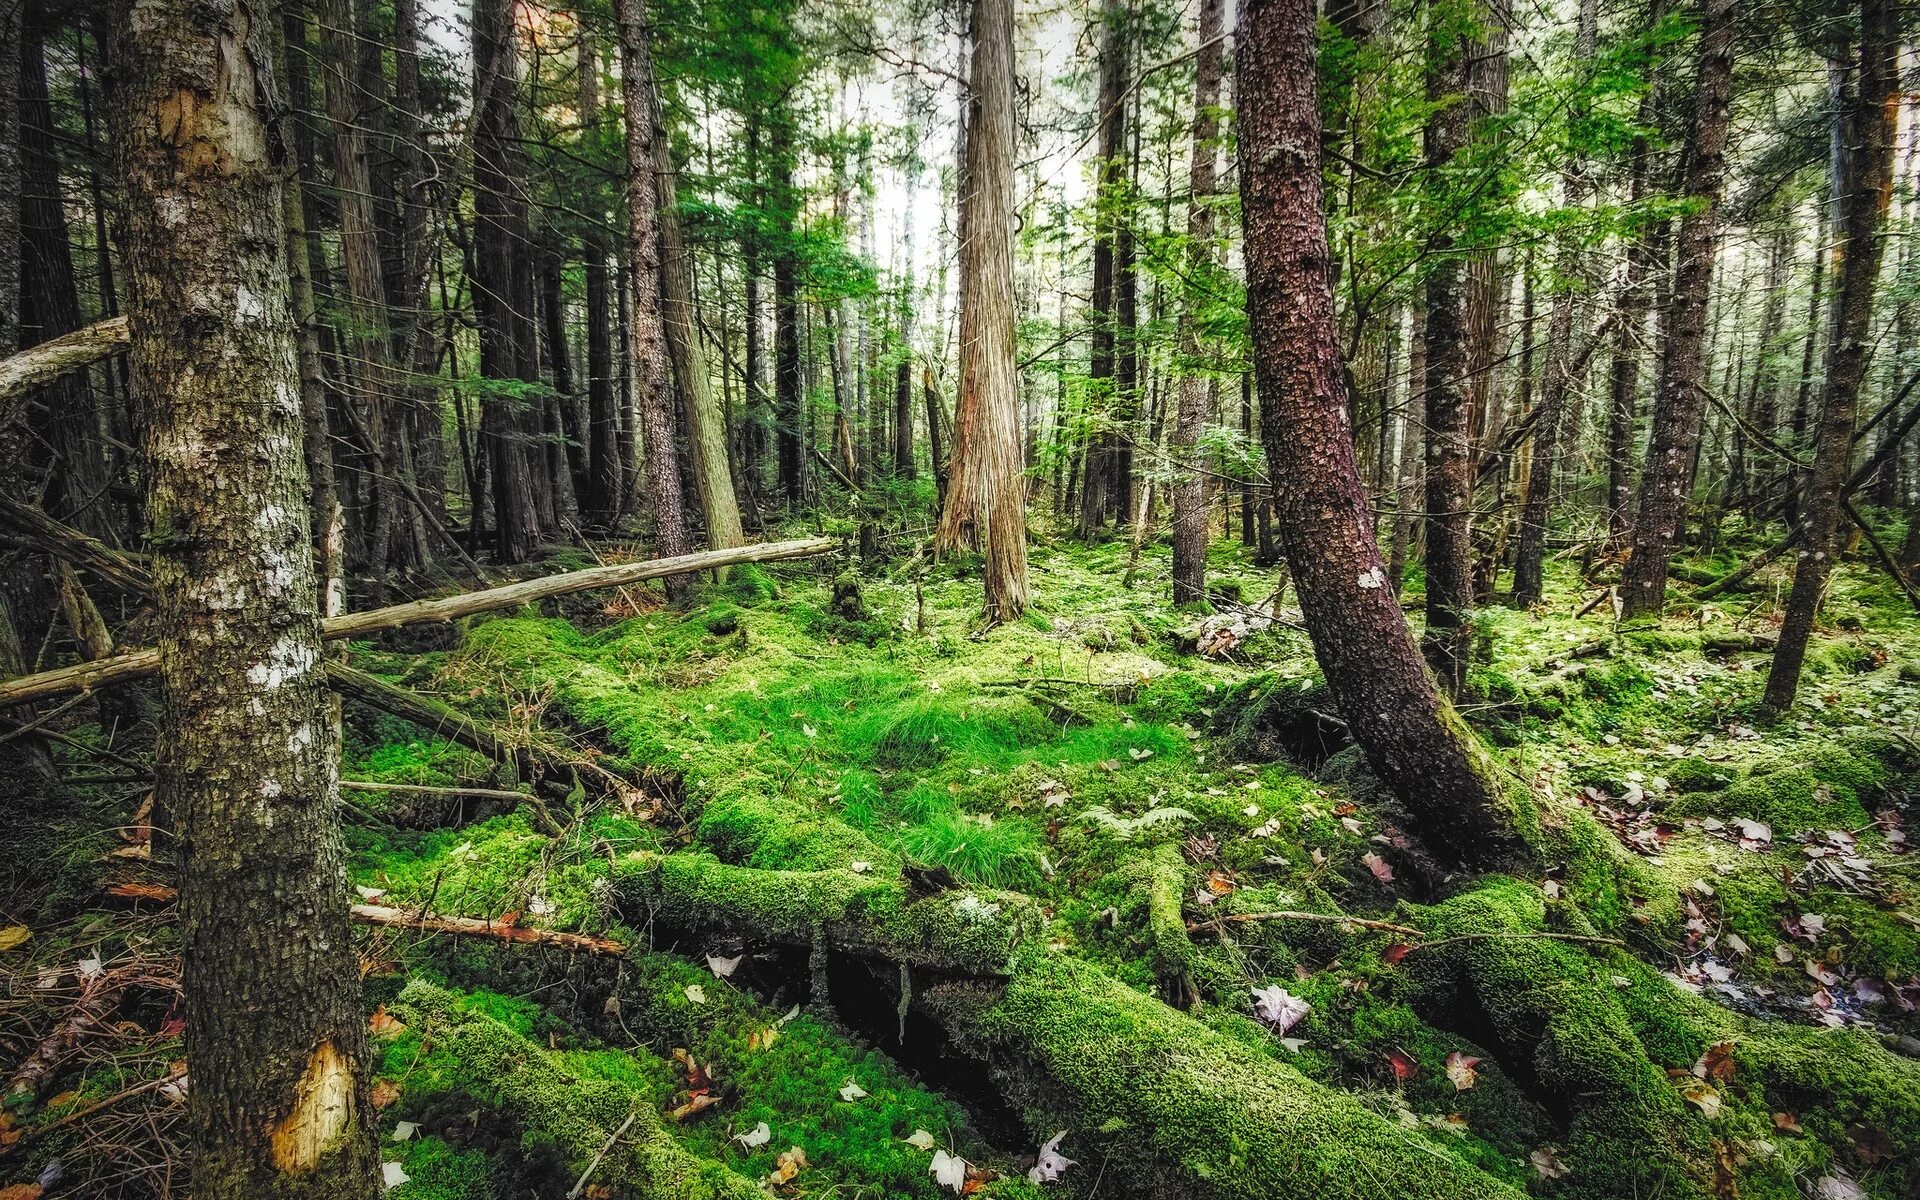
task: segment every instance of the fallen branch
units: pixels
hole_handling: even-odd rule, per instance
[[[23,1130],[14,1142],[0,1143],[0,1158],[10,1154],[44,1136],[132,1098],[186,1079],[186,1070],[178,1070],[161,1077],[149,1080],[67,1113],[47,1124]]]
[[[512,943],[548,945],[595,954],[618,956],[626,953],[626,946],[622,943],[598,936],[562,931],[540,929],[476,918],[435,916],[430,914],[419,914],[396,908],[365,904],[356,904],[351,907],[351,916],[357,922],[373,926],[459,936],[474,936]]]
[[[41,509],[0,495],[0,526],[8,530],[19,542],[86,571],[105,583],[144,595],[151,592],[151,577],[143,558],[111,546],[47,515]]]
[[[556,597],[744,563],[792,560],[826,553],[836,547],[831,539],[811,538],[722,549],[622,565],[596,567],[433,600],[419,601],[330,618],[321,621],[321,636],[328,640],[361,638],[389,630],[416,625],[448,622],[467,616],[521,606]],[[160,653],[149,647],[105,659],[11,679],[0,684],[0,709],[141,679],[158,673]]]
[[[107,319],[38,344],[30,348],[0,359],[0,429],[9,428],[20,415],[26,395],[69,373],[89,366],[127,347],[130,339],[127,317],[121,316]]]
[[[460,798],[493,799],[508,801],[515,803],[532,799],[527,793],[510,790],[461,786],[401,784],[371,781],[342,779],[339,785],[344,789],[372,792],[445,796]]]
[[[1353,926],[1417,937],[1425,936],[1422,931],[1411,927],[1378,920],[1335,914],[1326,914],[1292,910],[1271,910],[1266,911],[1226,914],[1207,922],[1201,922],[1189,927],[1198,927],[1204,924],[1262,922],[1272,920],[1285,920]]]

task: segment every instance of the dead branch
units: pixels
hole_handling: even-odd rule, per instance
[[[69,373],[91,365],[127,347],[130,339],[127,317],[120,316],[107,319],[41,343],[30,348],[0,359],[0,428],[9,427],[19,417],[25,398],[31,391],[50,383]]]
[[[797,559],[827,553],[837,545],[829,538],[810,538],[713,550],[637,563],[590,568],[432,600],[424,600],[325,619],[320,628],[326,640],[352,639],[413,625],[448,622],[468,616],[518,607],[557,597],[675,575],[690,574],[737,564]],[[91,662],[20,677],[0,683],[0,709],[149,677],[159,671],[159,652],[150,647]]]
[[[475,936],[513,943],[549,945],[596,954],[617,956],[626,953],[626,945],[606,938],[573,932],[539,929],[476,918],[450,917],[412,913],[402,909],[357,903],[350,908],[353,919],[367,925],[461,936]]]

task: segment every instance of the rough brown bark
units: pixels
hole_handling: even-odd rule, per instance
[[[790,507],[803,501],[805,489],[801,362],[796,234],[797,200],[794,185],[795,152],[793,142],[794,113],[783,110],[773,114],[771,148],[774,175],[771,200],[775,224],[773,257],[774,363],[774,405],[779,481],[782,492]]]
[[[1212,404],[1208,378],[1194,371],[1191,364],[1201,353],[1195,300],[1189,298],[1180,315],[1180,353],[1189,361],[1188,374],[1180,378],[1178,408],[1170,440],[1173,456],[1183,473],[1173,487],[1172,550],[1173,600],[1176,605],[1193,603],[1203,598],[1208,529],[1206,475],[1193,459]],[[1218,124],[1216,109],[1224,73],[1222,0],[1202,0],[1199,19],[1191,161],[1188,233],[1191,244],[1188,270],[1197,285],[1212,268],[1213,220],[1209,202],[1215,189],[1215,161]]]
[[[1884,247],[1882,231],[1892,192],[1899,30],[1898,5],[1890,0],[1861,0],[1859,53],[1849,105],[1841,112],[1845,145],[1842,176],[1834,181],[1840,212],[1833,249],[1836,280],[1827,353],[1822,414],[1794,580],[1765,692],[1765,708],[1778,713],[1791,707],[1822,594],[1830,571],[1851,463],[1855,413],[1869,355],[1870,322]]]
[[[321,666],[318,597],[310,549],[298,374],[289,312],[281,183],[286,165],[271,65],[274,13],[247,0],[217,7],[182,0],[134,0],[115,59],[123,73],[119,133],[134,362],[151,460],[149,499],[163,704],[156,760],[156,799],[176,818],[180,852],[181,934],[196,1199],[373,1196],[377,1189],[363,1013],[348,924],[336,757]]]
[[[1641,350],[1650,298],[1650,279],[1657,266],[1658,223],[1649,221],[1630,245],[1616,301],[1618,324],[1609,374],[1609,399],[1606,444],[1608,459],[1608,550],[1622,548],[1629,536],[1632,503],[1632,457],[1637,416]],[[1651,172],[1651,151],[1646,134],[1636,138],[1632,144],[1628,205],[1636,210],[1646,198]],[[1638,121],[1643,127],[1653,123],[1656,88],[1650,87],[1640,101]]]
[[[1273,474],[1281,535],[1319,664],[1374,772],[1420,820],[1427,834],[1461,861],[1492,861],[1519,852],[1507,794],[1495,768],[1433,687],[1388,582],[1346,423],[1347,389],[1333,310],[1320,162],[1314,6],[1310,0],[1250,0],[1237,49],[1241,194],[1254,355],[1262,406],[1262,435]]]
[[[26,5],[19,0],[0,5],[0,46],[7,50],[0,53],[0,362],[19,349],[21,156],[19,142],[20,56],[12,50],[20,44]],[[12,422],[0,420],[0,430]]]
[[[1632,551],[1622,581],[1623,616],[1657,614],[1663,606],[1670,558],[1677,546],[1691,492],[1706,403],[1706,330],[1709,289],[1718,249],[1718,217],[1726,167],[1733,57],[1735,0],[1700,0],[1701,23],[1693,123],[1689,136],[1683,190],[1696,204],[1681,220],[1661,373],[1641,487],[1641,499],[1632,534]]]
[[[1028,590],[1023,464],[1019,407],[1012,263],[1014,120],[1014,25],[1012,0],[973,0],[972,82],[975,102],[967,133],[967,187],[962,204],[968,235],[961,245],[959,372],[951,478],[935,543],[942,550],[964,545],[984,552],[985,615],[991,624],[1013,620],[1025,610]]]
[[[619,409],[616,401],[607,245],[605,234],[590,221],[581,237],[586,314],[587,388],[585,444],[586,468],[579,500],[585,520],[596,528],[611,531],[623,513],[623,469],[619,446]],[[591,35],[582,29],[578,61],[580,102],[583,124],[597,132],[602,118],[599,82],[599,56],[593,47]]]

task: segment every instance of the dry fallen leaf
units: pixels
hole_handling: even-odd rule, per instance
[[[1701,1079],[1690,1079],[1681,1085],[1681,1095],[1686,1101],[1695,1105],[1706,1118],[1710,1120],[1717,1117],[1723,1104],[1719,1093],[1712,1085]]]
[[[904,1139],[905,1143],[923,1151],[931,1151],[936,1145],[935,1137],[929,1132],[923,1129],[916,1129],[912,1135]]]
[[[1370,852],[1362,856],[1361,861],[1382,885],[1391,884],[1394,880],[1394,873],[1390,865],[1377,854]]]
[[[0,929],[0,952],[10,950],[20,945],[32,937],[32,932],[29,927],[19,924],[15,924]]]
[[[767,1122],[761,1121],[751,1130],[735,1135],[733,1140],[740,1143],[744,1148],[751,1150],[767,1144],[771,1139],[771,1130]]]
[[[1548,1146],[1536,1149],[1530,1152],[1529,1161],[1541,1178],[1550,1180],[1561,1178],[1569,1174],[1571,1170],[1560,1160],[1556,1148]]]
[[[369,1018],[369,1032],[376,1038],[391,1038],[404,1031],[406,1026],[388,1013],[382,1003]]]
[[[768,1182],[778,1187],[791,1182],[808,1164],[804,1149],[796,1145],[779,1155],[775,1170],[768,1175]]]
[[[371,1100],[375,1108],[384,1108],[390,1105],[399,1098],[401,1091],[399,1084],[389,1079],[382,1078],[375,1081],[372,1088]]]
[[[749,1051],[762,1051],[771,1047],[780,1035],[778,1026],[769,1026],[762,1029],[757,1030],[749,1037]]]
[[[838,1093],[841,1100],[845,1102],[851,1102],[866,1097],[869,1093],[849,1077]]]
[[[1734,1072],[1734,1063],[1732,1055],[1734,1043],[1728,1040],[1709,1046],[1692,1067],[1692,1074],[1700,1079],[1724,1082],[1732,1080]]]
[[[951,1188],[956,1194],[960,1194],[965,1187],[968,1164],[964,1159],[951,1155],[944,1149],[935,1151],[929,1170],[937,1184]]]
[[[1256,1017],[1276,1027],[1277,1033],[1284,1034],[1311,1011],[1311,1005],[1303,999],[1292,995],[1278,984],[1259,989],[1253,989]]]
[[[1458,1092],[1471,1089],[1477,1081],[1477,1074],[1475,1067],[1482,1060],[1456,1051],[1449,1054],[1445,1062],[1445,1073]]]
[[[1402,1049],[1396,1047],[1385,1052],[1385,1056],[1392,1068],[1396,1081],[1403,1082],[1411,1079],[1417,1074],[1418,1068],[1416,1061]]]
[[[707,1003],[707,997],[703,987],[697,984],[684,986],[683,992],[690,1003],[703,1004]]]
[[[1065,1174],[1067,1168],[1075,1164],[1075,1160],[1068,1159],[1059,1152],[1059,1146],[1067,1132],[1063,1130],[1054,1134],[1039,1150],[1036,1164],[1028,1173],[1029,1182],[1038,1184],[1059,1179]]]

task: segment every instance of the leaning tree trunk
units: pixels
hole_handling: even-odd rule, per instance
[[[1881,232],[1891,198],[1899,36],[1898,6],[1891,0],[1861,0],[1859,57],[1853,102],[1838,119],[1845,123],[1844,178],[1834,180],[1841,210],[1833,254],[1838,266],[1827,351],[1825,392],[1816,453],[1794,579],[1765,691],[1765,707],[1778,713],[1792,706],[1819,603],[1827,583],[1850,470],[1856,405],[1869,357],[1870,320],[1884,248]]]
[[[134,360],[150,458],[149,504],[163,705],[156,761],[156,798],[177,822],[195,1198],[369,1197],[377,1193],[365,1030],[346,896],[335,743],[330,729],[302,452],[303,419],[283,246],[283,129],[264,41],[274,13],[247,0],[225,5],[135,0],[118,48],[125,81],[119,129]]]
[[[1195,603],[1203,598],[1208,529],[1206,475],[1195,461],[1196,448],[1209,415],[1211,392],[1208,379],[1192,368],[1201,353],[1196,296],[1187,299],[1180,318],[1180,353],[1188,361],[1187,374],[1180,379],[1178,408],[1171,439],[1173,453],[1183,473],[1173,490],[1173,598],[1175,605]],[[1220,44],[1223,20],[1221,0],[1202,0],[1198,33],[1188,225],[1192,285],[1197,289],[1213,269],[1213,221],[1209,203],[1213,194],[1218,123],[1216,107],[1224,73],[1224,55]]]
[[[1623,616],[1658,614],[1663,606],[1670,558],[1677,547],[1691,493],[1707,398],[1707,308],[1718,243],[1718,217],[1726,164],[1733,57],[1735,0],[1703,0],[1693,125],[1687,147],[1684,190],[1697,204],[1681,219],[1663,359],[1629,560],[1622,581]]]
[[[1492,765],[1430,681],[1387,578],[1346,418],[1347,387],[1329,283],[1329,254],[1323,203],[1313,0],[1249,0],[1237,49],[1241,194],[1254,362],[1262,404],[1262,434],[1275,484],[1280,530],[1317,660],[1373,770],[1420,820],[1426,833],[1462,861],[1495,861],[1520,849],[1508,816],[1510,800]]]
[[[685,553],[688,545],[685,511],[679,477],[672,390],[663,324],[657,196],[652,177],[654,163],[651,64],[641,0],[618,0],[623,79],[632,306],[630,329],[643,456],[641,479],[651,501],[657,555],[668,557]],[[671,577],[665,583],[670,598],[678,601],[687,593],[686,577]]]
[[[951,479],[940,520],[936,544],[943,550],[963,545],[984,551],[985,616],[992,624],[1014,620],[1025,610],[1028,594],[1023,457],[1018,399],[1012,257],[1014,121],[1013,0],[973,0],[973,107],[967,133],[967,188],[961,200],[967,237],[962,243],[958,388]]]

